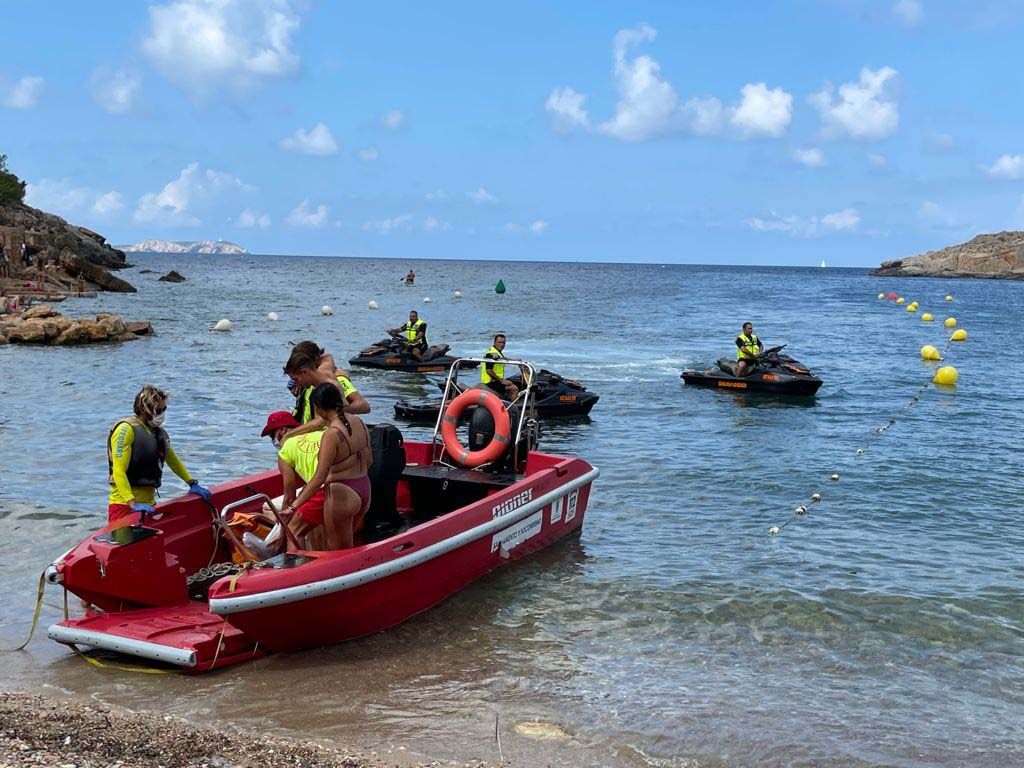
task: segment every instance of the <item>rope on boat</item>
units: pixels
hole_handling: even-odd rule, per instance
[[[897,411],[887,422],[877,427],[867,434],[855,451],[855,457],[863,456],[872,443],[883,435],[898,422],[897,416],[901,417],[907,411],[920,401],[921,397],[933,383],[934,371],[929,377]],[[809,510],[806,505],[802,504],[796,507],[792,516],[781,524],[771,526],[768,530],[769,536],[775,536],[795,520],[808,514]],[[944,360],[954,342],[951,333],[940,355],[940,359]],[[822,498],[822,493],[816,491],[811,494],[810,499],[811,504],[819,503]],[[833,472],[828,478],[835,483],[840,480],[840,473]]]
[[[243,570],[243,566],[230,562],[211,564],[202,568],[186,578],[186,585],[190,586],[196,582],[219,578],[232,574],[238,573]]]
[[[46,581],[46,574],[49,566],[43,570],[40,576],[38,585],[37,596],[33,617],[27,637],[20,645],[14,648],[10,648],[0,649],[0,652],[14,652],[23,650],[28,645],[32,638],[36,629],[40,615],[43,599]]]

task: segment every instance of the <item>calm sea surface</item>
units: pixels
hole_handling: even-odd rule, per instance
[[[280,372],[291,342],[313,337],[342,361],[417,309],[430,325],[430,339],[479,356],[496,330],[508,333],[508,353],[574,377],[602,396],[590,419],[545,424],[542,448],[583,457],[601,469],[581,537],[485,577],[449,601],[389,632],[336,647],[274,657],[203,676],[150,676],[95,669],[39,635],[24,654],[0,654],[0,677],[7,688],[58,690],[115,704],[374,749],[396,748],[434,757],[497,759],[495,717],[499,717],[504,755],[520,764],[659,766],[1007,766],[1024,764],[1024,417],[1024,358],[1020,343],[1024,283],[879,279],[857,270],[419,262],[415,289],[402,286],[405,262],[281,257],[139,257],[126,273],[140,293],[67,301],[60,308],[71,315],[110,311],[153,322],[159,336],[115,347],[71,349],[0,348],[0,579],[0,644],[15,645],[27,629],[40,570],[106,520],[105,437],[142,383],[156,383],[173,393],[166,425],[191,472],[208,485],[269,468],[274,452],[258,435],[267,412],[290,405]],[[816,400],[794,403],[684,387],[678,374],[733,353],[732,339],[748,318],[767,345],[781,344],[826,380]],[[943,345],[946,314],[954,314],[971,337],[948,352],[962,379],[953,392],[928,389],[914,407],[903,408],[932,368],[917,357],[921,344]],[[355,370],[352,376],[380,420],[393,420],[393,401],[437,392],[427,379]],[[543,743],[516,734],[517,722],[557,723],[571,738]],[[940,321],[930,324],[875,295],[892,290],[917,300]],[[160,283],[142,268],[183,271],[185,284]],[[59,592],[48,592],[41,623],[58,619]],[[792,510],[819,490],[825,498],[796,520]],[[206,330],[222,316],[234,322],[231,334]],[[492,292],[499,277],[510,287],[503,297]],[[173,475],[164,487],[172,495],[182,490]],[[885,434],[873,432],[892,417],[899,419]],[[793,519],[776,538],[767,529]],[[430,430],[403,428],[420,439]]]

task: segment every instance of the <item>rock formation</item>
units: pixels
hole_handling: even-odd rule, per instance
[[[966,277],[982,278],[1024,279],[1024,231],[1008,231],[995,234],[982,234],[965,243],[907,258],[885,262],[870,274],[879,276]]]
[[[185,282],[186,278],[175,270],[171,270],[171,271],[157,279],[160,281],[175,283]]]
[[[184,241],[167,241],[155,239],[146,239],[134,245],[120,246],[126,252],[178,253],[185,254],[216,254],[243,255],[248,253],[245,248],[229,241],[219,240]]]
[[[0,345],[11,343],[35,345],[69,346],[95,343],[133,341],[141,336],[156,334],[148,321],[125,323],[120,316],[102,312],[93,318],[70,318],[62,315],[47,304],[43,304],[29,309],[18,315],[0,315]]]

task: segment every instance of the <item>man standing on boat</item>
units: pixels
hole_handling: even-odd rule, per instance
[[[504,377],[504,363],[485,363],[481,369],[481,383],[499,395],[511,401],[515,399],[519,392],[518,388],[508,379]],[[493,360],[502,360],[507,359],[503,353],[506,343],[506,336],[502,334],[496,334],[493,340],[493,344],[485,354],[485,358]]]
[[[167,393],[151,385],[145,385],[134,399],[134,417],[118,421],[110,431],[107,444],[109,496],[108,522],[112,522],[134,512],[153,513],[157,492],[161,484],[163,465],[167,464],[176,475],[188,484],[190,493],[200,496],[205,501],[210,502],[211,493],[193,478],[172,448],[169,437],[163,427],[169,397]]]
[[[409,314],[409,320],[399,328],[389,330],[389,334],[401,334],[403,337],[402,341],[409,353],[418,361],[423,361],[423,353],[428,347],[426,336],[427,323],[419,319],[417,311],[413,310]]]
[[[741,334],[736,338],[735,343],[738,349],[737,353],[738,367],[737,375],[741,377],[747,375],[748,369],[753,370],[757,356],[764,350],[763,344],[753,332],[753,326],[749,321],[743,324]]]

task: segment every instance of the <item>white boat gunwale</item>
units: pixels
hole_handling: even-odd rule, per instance
[[[194,667],[197,663],[196,651],[192,650],[124,637],[115,634],[55,624],[49,627],[47,632],[49,639],[65,644],[83,645],[186,667]]]

